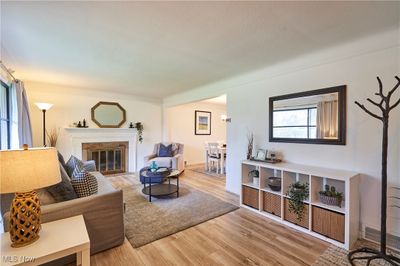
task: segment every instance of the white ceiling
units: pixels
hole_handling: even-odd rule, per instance
[[[215,104],[222,105],[226,105],[227,101],[227,97],[225,93],[224,95],[223,95],[216,97],[208,99],[202,101],[200,102]]]
[[[2,60],[16,71],[15,76],[26,81],[35,81],[102,90],[126,92],[142,96],[161,98],[229,77],[265,67],[290,58],[399,26],[399,2],[171,2],[58,2],[11,2],[1,1],[1,50]]]

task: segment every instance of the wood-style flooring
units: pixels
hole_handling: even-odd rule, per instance
[[[99,266],[112,265],[249,265],[310,265],[328,248],[328,243],[304,234],[247,210],[241,209],[224,215],[138,248],[133,248],[126,239],[123,245],[100,253],[91,257],[91,265]],[[189,166],[180,177],[181,183],[198,189],[234,204],[239,204],[239,197],[225,191],[225,180],[191,171]],[[137,182],[136,176],[131,175],[120,175],[108,177],[115,187],[124,187]]]

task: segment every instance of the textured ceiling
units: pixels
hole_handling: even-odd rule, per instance
[[[20,79],[93,89],[126,92],[142,96],[161,98],[229,77],[265,67],[290,58],[399,26],[399,2],[123,2],[9,2],[1,1],[1,58],[8,66],[16,70],[15,75]]]

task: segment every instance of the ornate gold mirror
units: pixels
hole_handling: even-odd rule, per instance
[[[118,128],[122,126],[126,121],[126,112],[124,108],[118,103],[114,102],[105,102],[101,101],[91,108],[91,118],[93,122],[97,124],[101,128]]]

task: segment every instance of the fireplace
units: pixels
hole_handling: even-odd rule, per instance
[[[98,171],[105,175],[110,174],[123,173],[127,172],[128,157],[129,143],[127,142],[97,142],[93,143],[82,143],[82,160],[94,160]]]

